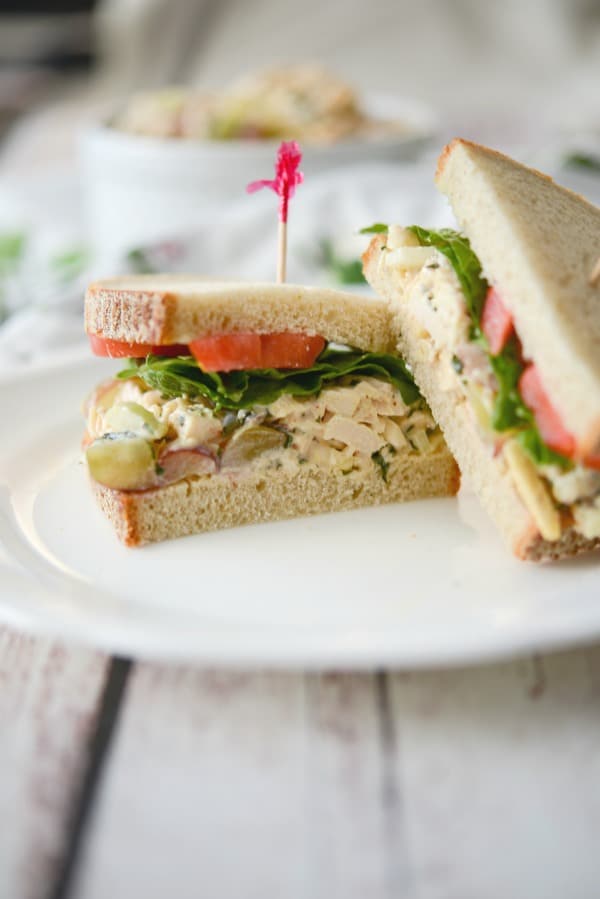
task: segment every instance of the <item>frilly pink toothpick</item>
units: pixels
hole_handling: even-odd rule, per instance
[[[275,178],[271,180],[263,179],[249,183],[246,190],[251,193],[268,186],[279,196],[279,243],[277,281],[281,283],[285,281],[286,273],[287,238],[287,226],[289,199],[294,195],[296,187],[303,182],[304,175],[299,170],[302,154],[297,141],[284,142],[279,147],[275,168]]]

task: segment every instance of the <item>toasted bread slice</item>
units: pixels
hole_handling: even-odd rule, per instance
[[[536,364],[545,387],[566,426],[585,454],[600,450],[600,278],[596,282],[591,276],[600,254],[600,209],[555,183],[550,178],[492,150],[457,138],[444,149],[438,164],[436,183],[449,199],[458,222],[482,264],[484,275],[497,289],[512,314],[526,357]]]
[[[207,281],[192,275],[141,275],[95,282],[87,290],[85,301],[85,327],[88,334],[121,341],[160,345],[183,344],[207,335],[234,332],[270,333],[287,331],[321,335],[329,342],[342,343],[368,351],[383,352],[393,349],[394,341],[390,326],[390,314],[386,304],[379,299],[330,289],[286,284]]]

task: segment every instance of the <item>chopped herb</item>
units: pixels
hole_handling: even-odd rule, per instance
[[[155,463],[155,472],[157,476],[161,476],[164,474],[165,470],[159,463]]]
[[[388,225],[383,223],[375,223],[371,225],[360,229],[359,234],[372,234],[387,233],[388,229]]]
[[[374,462],[380,470],[381,475],[383,479],[386,484],[388,483],[388,478],[389,462],[385,458],[381,450],[378,450],[371,455],[371,457]]]
[[[462,373],[464,369],[464,365],[461,359],[457,355],[453,355],[451,362],[453,368],[458,374]]]

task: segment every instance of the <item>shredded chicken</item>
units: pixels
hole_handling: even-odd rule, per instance
[[[114,432],[110,421],[118,422],[120,432],[154,440],[156,457],[161,469],[160,459],[169,456],[169,470],[181,470],[174,464],[173,455],[180,452],[182,461],[197,462],[194,450],[221,461],[222,472],[232,466],[252,469],[289,468],[308,463],[351,473],[373,465],[373,456],[378,453],[435,452],[441,444],[441,435],[429,411],[421,401],[407,407],[398,391],[389,382],[370,377],[355,381],[350,377],[312,397],[302,398],[284,394],[267,407],[257,407],[248,411],[216,413],[201,401],[193,401],[185,397],[164,399],[158,391],[146,389],[142,381],[133,379],[101,388],[88,406],[88,430],[92,440]],[[109,397],[103,404],[102,396]]]

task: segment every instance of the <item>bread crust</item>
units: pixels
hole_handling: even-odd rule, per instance
[[[189,478],[167,486],[144,491],[130,492],[109,489],[92,480],[92,485],[98,504],[115,529],[121,541],[131,547],[166,539],[241,525],[349,509],[398,501],[455,495],[461,482],[458,467],[447,449],[443,447],[432,455],[399,454],[390,465],[387,484],[374,464],[373,471],[347,475],[335,470],[330,471],[310,464],[301,467],[293,474],[280,470],[237,477],[223,474]]]
[[[137,545],[139,532],[138,513],[138,504],[136,500],[136,494],[129,492],[112,490],[103,486],[90,477],[93,491],[100,508],[116,529],[117,535],[124,544],[130,546]]]
[[[386,235],[382,234],[377,234],[372,238],[362,256],[363,267],[364,271],[372,273],[376,272],[378,267],[381,253],[385,249],[386,243]]]
[[[524,560],[537,562],[548,561],[557,561],[595,550],[600,549],[600,538],[592,540],[586,538],[572,528],[567,528],[563,533],[559,541],[551,542],[544,540],[533,522],[524,531],[521,538],[517,539],[513,545],[513,550],[516,556]]]
[[[113,289],[108,283],[96,282],[89,286],[86,295],[84,316],[86,333],[113,339],[129,339],[134,332],[137,336],[135,343],[167,344],[173,341],[173,321],[177,300],[175,295],[168,291],[132,289]]]
[[[498,160],[524,169],[551,183],[555,184],[554,179],[546,173],[544,173],[534,168],[524,166],[501,152],[496,150],[466,139],[457,137],[444,146],[438,158],[434,179],[436,183],[443,178],[446,168],[449,163],[453,153],[460,148],[469,148],[476,152]],[[585,198],[565,188],[559,188],[584,202],[589,203]]]

